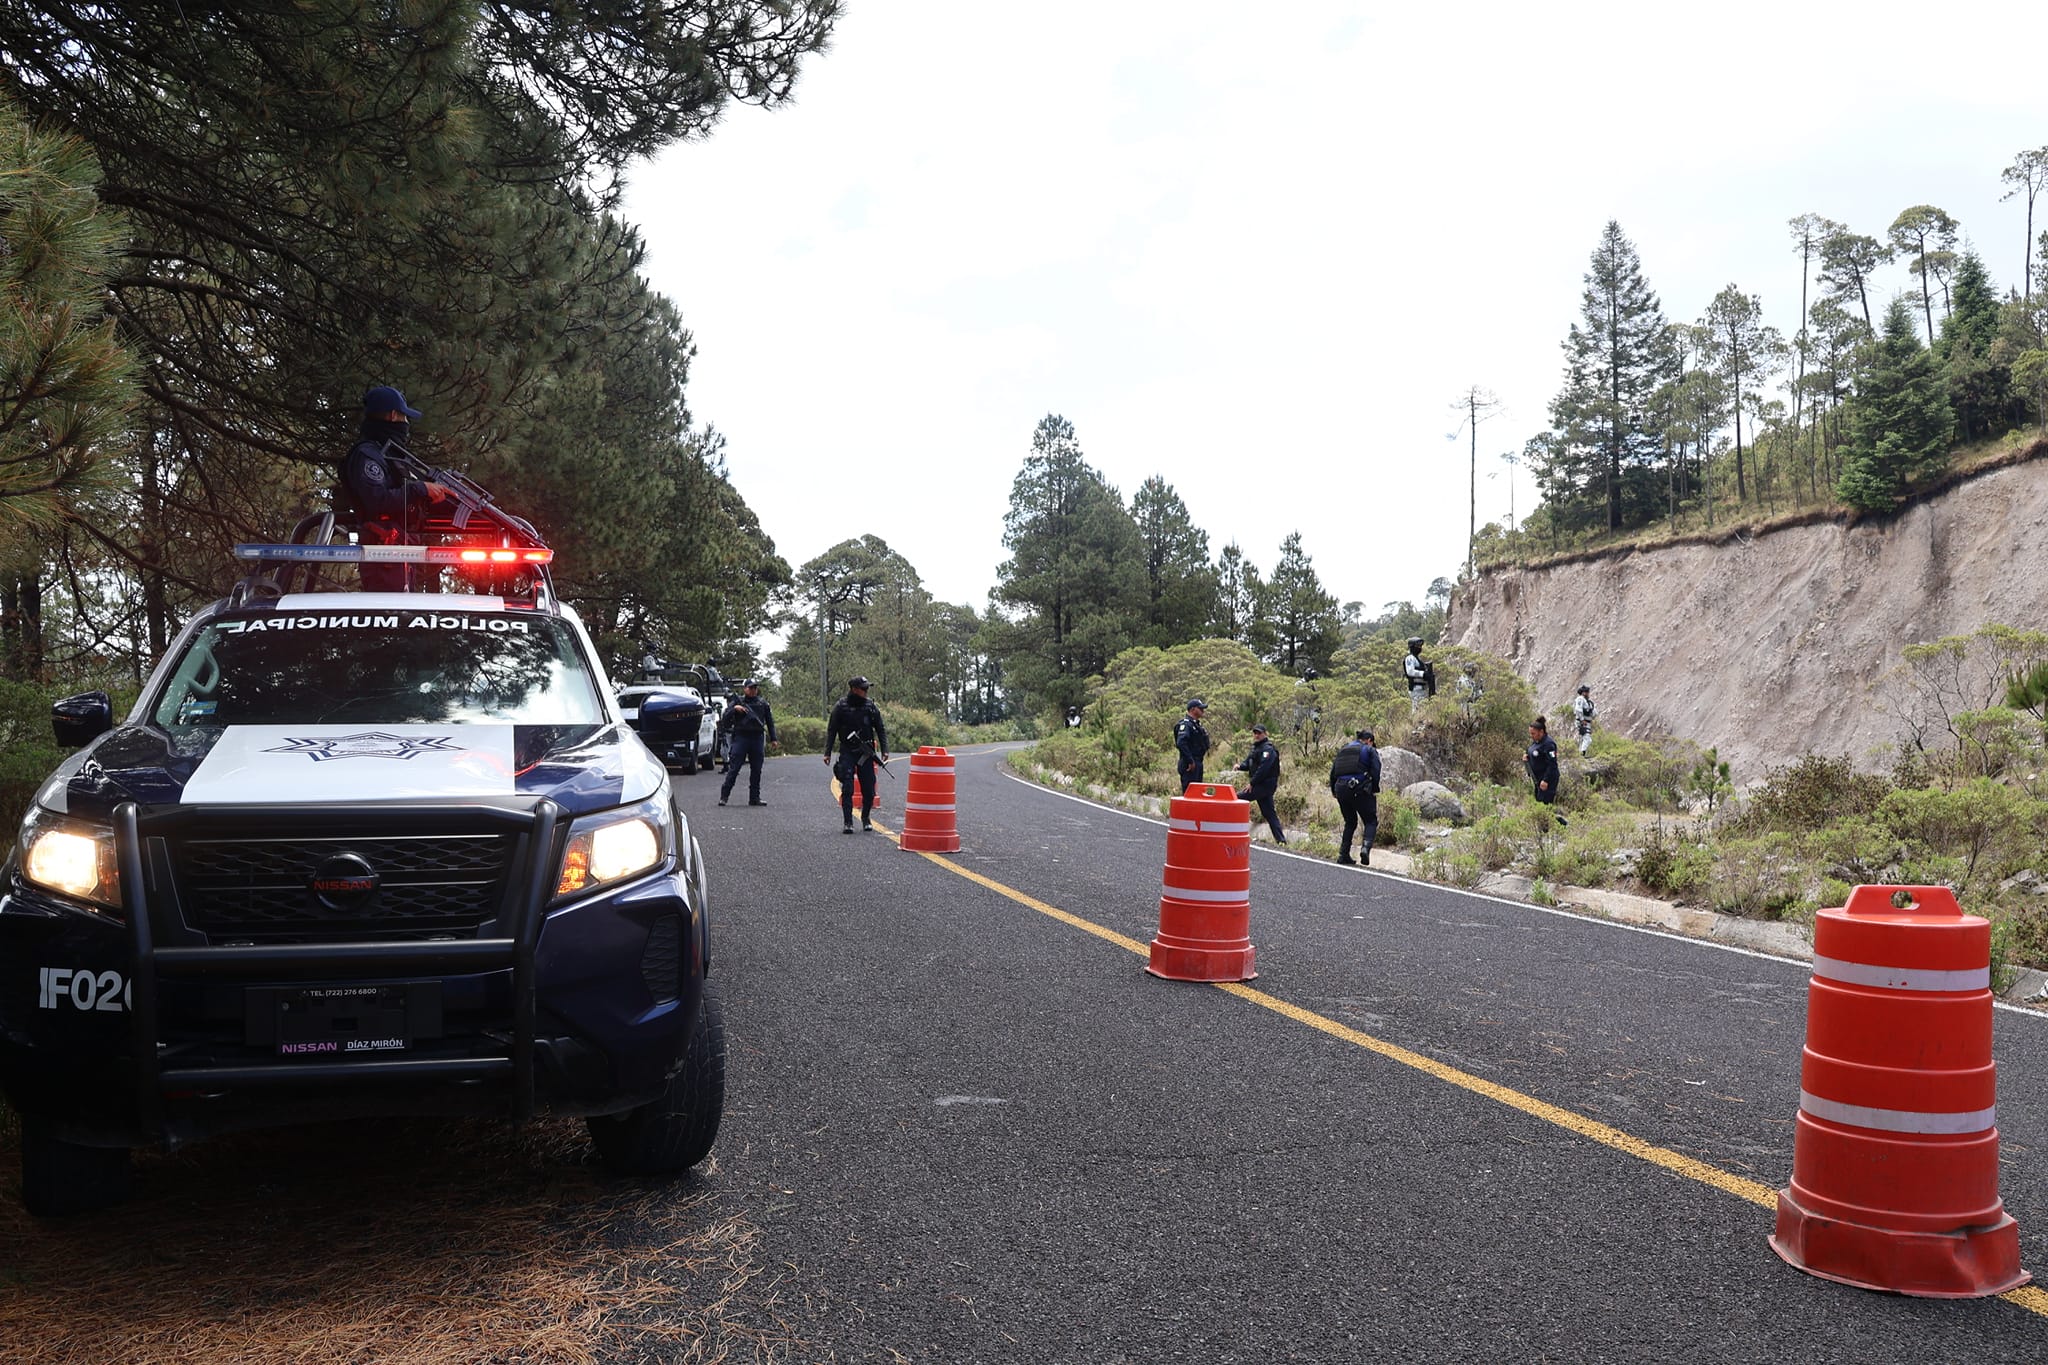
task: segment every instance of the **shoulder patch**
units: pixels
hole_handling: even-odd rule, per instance
[[[384,477],[384,468],[375,458],[366,457],[362,464],[362,472],[366,478],[381,482]]]

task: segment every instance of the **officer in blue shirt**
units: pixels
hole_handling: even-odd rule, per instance
[[[1288,843],[1274,807],[1274,798],[1280,777],[1280,759],[1277,749],[1270,740],[1265,725],[1253,725],[1253,746],[1236,770],[1249,773],[1247,789],[1238,793],[1239,799],[1255,802],[1278,844]]]
[[[359,439],[344,459],[341,488],[359,520],[358,536],[364,546],[418,543],[412,536],[407,516],[444,502],[452,496],[443,484],[406,478],[390,461],[391,455],[408,456],[409,422],[424,415],[408,405],[399,389],[379,385],[366,391]],[[360,566],[362,588],[371,592],[405,592],[412,585],[431,592],[438,584],[438,572],[426,566],[366,563]]]
[[[1179,757],[1177,769],[1178,785],[1177,793],[1184,793],[1189,786],[1203,781],[1203,759],[1210,746],[1210,738],[1202,723],[1206,704],[1199,698],[1193,698],[1187,703],[1187,714],[1175,725],[1174,742]]]
[[[770,704],[760,696],[758,680],[749,678],[742,683],[742,695],[733,699],[717,725],[730,735],[725,778],[719,799],[719,805],[726,805],[743,766],[749,767],[749,806],[762,806],[760,783],[766,743],[778,742]]]
[[[1380,789],[1382,764],[1374,743],[1374,733],[1370,728],[1358,730],[1354,741],[1347,741],[1333,758],[1329,776],[1330,787],[1344,820],[1338,863],[1348,865],[1354,864],[1350,852],[1354,830],[1362,825],[1362,845],[1358,862],[1369,866],[1371,852],[1377,837],[1377,795]]]

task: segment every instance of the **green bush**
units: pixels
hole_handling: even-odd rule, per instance
[[[1689,742],[1672,739],[1634,740],[1605,729],[1596,733],[1589,759],[1582,761],[1586,787],[1592,787],[1591,775],[1597,774],[1599,791],[1639,809],[1663,812],[1678,811],[1688,777],[1701,762],[1700,750]],[[1564,789],[1569,793],[1582,786],[1568,774]]]
[[[777,734],[784,754],[798,753],[823,754],[825,746],[826,723],[823,718],[801,716],[786,718],[777,717]]]
[[[40,785],[70,751],[56,744],[51,728],[50,707],[58,694],[27,685],[0,679],[0,849],[12,848],[21,820]]]
[[[1950,790],[1930,789],[1892,792],[1882,800],[1875,819],[1908,846],[1908,865],[1926,864],[1930,856],[1952,863],[1957,890],[1967,891],[1983,882],[2001,880],[2039,854],[2036,832],[2043,818],[2038,804],[2023,793],[1989,778],[1975,778]]]
[[[1717,847],[1708,890],[1712,908],[1723,912],[1753,918],[1777,919],[1811,904],[1819,892],[1819,882],[1789,834],[1774,832],[1750,838],[1726,838]]]
[[[1848,817],[1866,815],[1876,810],[1893,786],[1882,777],[1856,772],[1848,759],[1809,754],[1790,765],[1771,770],[1732,824],[1743,833],[1760,834],[1768,831],[1813,832]]]
[[[1713,860],[1712,852],[1701,843],[1667,831],[1660,823],[1649,835],[1639,852],[1635,867],[1635,877],[1653,894],[1678,898],[1690,896],[1704,887],[1712,874]]]
[[[1382,794],[1377,805],[1379,818],[1377,843],[1381,846],[1400,847],[1415,847],[1422,824],[1420,813],[1415,804],[1399,794]]]

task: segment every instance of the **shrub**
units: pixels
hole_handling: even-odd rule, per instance
[[[1600,790],[1639,809],[1669,812],[1678,810],[1687,780],[1702,758],[1697,748],[1688,742],[1672,739],[1649,741],[1632,740],[1606,730],[1597,733],[1586,770],[1600,774]]]
[[[1658,895],[1679,898],[1695,893],[1707,884],[1713,865],[1712,853],[1700,843],[1666,831],[1661,823],[1650,832],[1637,857],[1635,875],[1645,888]]]
[[[1755,834],[1774,830],[1793,832],[1814,831],[1844,817],[1869,814],[1884,800],[1892,785],[1880,777],[1856,772],[1848,759],[1809,754],[1792,764],[1771,770],[1734,824],[1742,832]]]
[[[1776,919],[1810,901],[1818,892],[1818,882],[1798,859],[1796,846],[1788,834],[1774,832],[1751,838],[1726,838],[1717,849],[1709,885],[1709,900],[1715,910],[1753,918]]]
[[[2040,817],[2036,803],[2023,794],[1988,778],[1975,778],[1951,790],[1927,789],[1891,792],[1877,810],[1877,820],[1908,845],[1908,863],[1926,862],[1925,854],[1954,861],[1958,890],[1967,890],[1981,878],[1996,880],[2024,865],[2035,853],[2032,831]]]
[[[784,754],[823,754],[825,745],[826,721],[822,717],[799,716],[777,719],[777,733]]]
[[[1382,794],[1378,802],[1378,845],[1412,847],[1417,841],[1421,826],[1421,817],[1418,808],[1406,798],[1397,794]]]
[[[20,822],[40,785],[70,751],[55,744],[49,711],[56,694],[28,685],[0,680],[0,849],[12,847]]]

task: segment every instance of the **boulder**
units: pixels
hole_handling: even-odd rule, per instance
[[[1430,780],[1430,773],[1424,760],[1412,751],[1394,747],[1379,749],[1382,767],[1381,790],[1386,791],[1404,791],[1409,785]]]
[[[1462,805],[1454,793],[1444,786],[1433,781],[1424,780],[1409,784],[1401,789],[1401,794],[1416,805],[1423,819],[1463,822],[1465,815]]]

